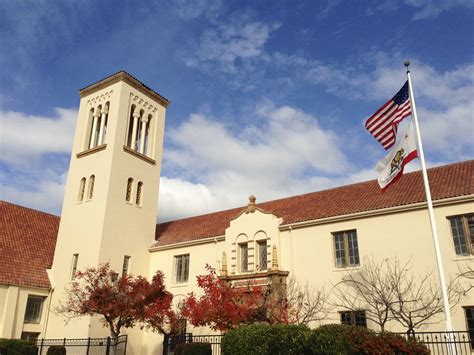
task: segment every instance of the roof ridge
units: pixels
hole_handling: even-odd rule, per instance
[[[299,197],[341,189],[357,185],[361,185],[373,183],[377,181],[377,179],[372,179],[364,181],[351,183],[346,185],[338,186],[320,190],[279,198],[258,203],[258,205],[264,205],[287,200]],[[159,223],[158,222],[156,226],[179,221],[183,221],[196,218],[200,218],[211,215],[219,213],[229,212],[233,210],[237,210],[241,208],[245,208],[245,206],[240,207],[236,207],[207,213],[188,217],[176,219],[164,222]],[[463,165],[474,161],[474,159],[470,159],[464,161],[441,165],[432,167],[427,169],[429,171],[441,169],[450,167],[456,165]],[[405,173],[404,176],[411,176],[415,174],[421,174],[421,169],[407,173]]]

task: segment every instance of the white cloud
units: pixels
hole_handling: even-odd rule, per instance
[[[186,65],[206,70],[217,70],[229,74],[237,74],[239,70],[252,71],[252,59],[260,57],[264,55],[264,46],[270,37],[271,33],[281,26],[276,23],[269,24],[258,21],[252,21],[247,15],[240,15],[238,16],[231,16],[227,22],[221,22],[214,27],[206,30],[201,34],[197,48],[193,53],[186,61]]]
[[[24,166],[41,157],[41,155],[51,153],[64,153],[69,154],[73,140],[77,111],[72,109],[68,109],[56,108],[56,117],[45,117],[32,115],[28,115],[24,113],[11,111],[4,112],[0,110],[0,150],[2,153],[0,156],[0,161],[16,166]]]
[[[47,212],[59,215],[62,205],[64,195],[66,178],[66,173],[57,176],[57,181],[54,181],[50,176],[44,180],[35,182],[31,181],[27,186],[4,185],[0,190],[0,200],[6,200],[21,205]]]
[[[244,205],[249,194],[255,194],[260,201],[311,191],[328,186],[328,181],[317,181],[317,177],[330,176],[340,176],[352,169],[341,149],[335,134],[320,127],[316,118],[298,109],[286,106],[278,107],[265,103],[256,110],[255,119],[260,125],[251,126],[244,130],[227,127],[215,120],[202,115],[194,114],[178,128],[166,133],[174,146],[171,150],[165,151],[164,162],[166,169],[175,172],[176,178],[168,176],[162,179],[164,186],[160,195],[160,219],[168,219],[172,217],[206,212]]]

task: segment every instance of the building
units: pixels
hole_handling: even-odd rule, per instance
[[[358,270],[370,258],[412,260],[413,269],[420,272],[435,271],[435,257],[421,176],[419,172],[407,174],[384,194],[380,193],[375,180],[258,204],[252,195],[247,206],[200,216],[156,224],[165,114],[169,101],[125,72],[120,72],[80,90],[81,98],[61,218],[4,202],[1,203],[1,263],[3,272],[0,276],[0,337],[17,337],[76,338],[108,336],[108,331],[100,325],[96,317],[73,318],[66,326],[63,318],[51,312],[64,296],[64,290],[77,270],[109,261],[113,269],[138,275],[152,276],[158,268],[165,273],[168,289],[178,297],[196,290],[195,276],[205,273],[205,264],[213,266],[231,281],[252,279],[262,283],[274,282],[272,277],[291,275],[315,288],[336,284],[351,270]],[[474,160],[429,169],[429,173],[444,265],[448,278],[474,261]],[[128,354],[152,354],[161,348],[161,336],[137,329],[125,330],[130,336]],[[472,290],[453,310],[455,330],[474,329],[474,294]],[[336,309],[327,318],[328,322],[361,322],[373,327],[360,313]],[[441,315],[437,324],[428,326],[423,330],[442,330],[444,326]],[[210,330],[187,328],[197,334]],[[393,323],[389,329],[401,330]]]

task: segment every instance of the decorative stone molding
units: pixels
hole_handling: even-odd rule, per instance
[[[249,197],[249,201],[246,208],[245,208],[237,215],[233,218],[230,220],[234,220],[241,216],[242,214],[246,214],[253,213],[256,211],[258,211],[265,214],[274,214],[261,208],[256,206],[256,198],[254,195],[250,195]]]
[[[89,149],[86,150],[76,154],[76,157],[79,158],[95,153],[104,150],[107,146],[107,144],[103,144],[96,147]]]
[[[126,83],[142,93],[150,97],[162,105],[166,108],[170,104],[169,100],[145,85],[133,76],[122,70],[106,78],[99,81],[78,91],[81,98],[121,81],[126,82]]]
[[[140,106],[150,113],[156,113],[157,109],[158,108],[154,106],[150,103],[144,99],[140,98],[137,94],[133,93],[130,94],[131,100],[136,106]]]
[[[221,276],[225,276],[224,277],[228,275],[227,266],[226,254],[224,251],[222,256],[221,271]]]
[[[274,270],[278,270],[279,268],[278,263],[277,250],[276,245],[273,245],[272,252],[272,264],[271,269]]]
[[[153,165],[156,165],[156,161],[153,159],[132,149],[129,147],[124,145],[123,148],[124,151],[141,159]]]
[[[95,105],[103,102],[109,100],[113,92],[113,90],[111,90],[109,91],[104,93],[88,100],[87,99],[87,104],[91,106],[93,106]]]

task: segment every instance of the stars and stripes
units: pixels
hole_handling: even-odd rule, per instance
[[[402,120],[411,114],[411,107],[410,103],[408,81],[407,81],[395,96],[386,103],[376,112],[372,116],[368,118],[365,124],[366,129],[379,141],[386,150],[393,146],[395,144],[398,125]]]

